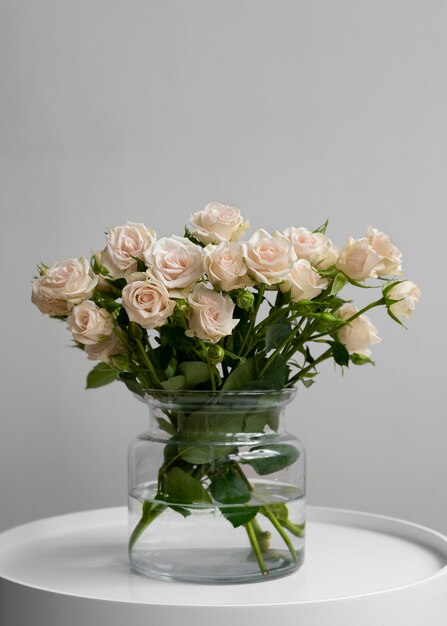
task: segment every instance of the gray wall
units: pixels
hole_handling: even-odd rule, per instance
[[[179,232],[191,212],[216,199],[239,206],[255,227],[282,228],[290,224],[314,227],[329,216],[331,237],[341,245],[348,235],[361,236],[369,223],[389,233],[405,252],[405,273],[422,287],[423,299],[407,332],[383,315],[373,316],[384,342],[373,350],[378,367],[352,369],[342,377],[327,364],[314,388],[300,391],[290,413],[290,428],[304,440],[309,454],[309,502],[401,516],[447,532],[445,334],[445,256],[447,136],[447,2],[439,0],[383,0],[367,1],[164,0],[0,0],[0,183],[2,247],[1,392],[0,527],[5,527],[47,515],[126,503],[126,448],[130,439],[145,427],[146,412],[121,386],[84,392],[84,377],[91,364],[76,350],[66,349],[70,339],[63,324],[42,317],[30,303],[30,283],[36,264],[81,255],[103,246],[104,229],[127,221],[142,221],[164,235]]]

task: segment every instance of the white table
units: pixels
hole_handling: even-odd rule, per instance
[[[0,626],[159,626],[177,624],[184,626],[370,626],[445,626],[447,622],[447,537],[429,529],[399,520],[351,511],[308,506],[306,561],[300,571],[281,579],[241,585],[202,585],[151,580],[130,571],[127,560],[127,518],[125,508],[102,509],[49,518],[14,528],[0,535]]]

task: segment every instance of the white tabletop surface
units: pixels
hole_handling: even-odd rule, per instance
[[[120,610],[141,605],[155,609],[159,619],[163,618],[163,610],[182,609],[185,618],[188,610],[206,607],[210,609],[239,608],[247,613],[248,609],[287,609],[291,617],[317,614],[341,606],[348,616],[350,608],[358,619],[363,607],[390,604],[390,617],[397,603],[418,601],[423,608],[424,597],[435,596],[434,606],[440,597],[439,604],[430,623],[436,624],[436,611],[447,608],[447,537],[429,529],[399,520],[356,512],[308,506],[307,513],[305,563],[299,571],[281,579],[241,585],[204,585],[153,580],[130,571],[127,558],[127,517],[125,508],[104,509],[66,515],[30,523],[0,534],[0,590],[8,588],[2,616],[11,620],[12,603],[8,604],[11,593],[20,600],[28,592],[27,602],[47,607],[47,620],[52,618],[48,607],[56,597],[59,605],[63,598],[94,600],[104,607],[110,603],[120,603]],[[300,626],[319,624],[325,621],[305,621]],[[191,614],[191,624],[200,622]],[[389,624],[386,620],[370,624]]]

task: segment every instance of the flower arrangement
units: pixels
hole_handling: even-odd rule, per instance
[[[247,241],[239,241],[250,225],[236,208],[213,202],[190,216],[191,228],[186,228],[183,236],[157,237],[153,230],[138,222],[108,229],[105,248],[92,256],[90,263],[84,256],[38,267],[39,273],[32,285],[32,300],[42,313],[65,321],[75,343],[96,365],[87,376],[87,388],[95,388],[120,380],[134,395],[167,398],[209,391],[206,410],[195,400],[184,409],[177,403],[168,404],[157,418],[160,429],[169,437],[152,494],[141,496],[139,517],[130,539],[131,554],[144,532],[167,508],[187,518],[196,507],[216,507],[233,528],[245,527],[260,572],[265,576],[280,552],[269,552],[270,533],[262,529],[257,517],[263,516],[285,544],[295,564],[299,560],[294,538],[303,537],[303,524],[291,520],[285,499],[267,501],[259,496],[262,485],[255,476],[274,476],[295,464],[300,453],[291,445],[270,437],[266,445],[259,445],[261,433],[276,433],[279,424],[274,400],[257,412],[233,409],[232,424],[219,420],[219,435],[227,428],[225,445],[203,445],[214,423],[209,417],[224,394],[255,393],[281,392],[301,383],[307,388],[314,383],[320,364],[329,359],[342,368],[372,363],[370,347],[381,340],[365,312],[380,306],[398,323],[411,316],[421,292],[413,282],[402,279],[402,254],[385,233],[369,226],[363,239],[349,238],[339,251],[326,234],[327,222],[313,232],[303,227],[290,227],[272,234],[260,228]],[[381,293],[360,310],[340,294],[347,285]],[[190,441],[195,438],[203,444],[198,451],[191,448]],[[233,436],[243,432],[248,448]],[[252,472],[254,479],[246,476],[247,469]]]
[[[348,239],[340,252],[326,235],[327,223],[313,231],[298,226],[271,234],[260,228],[245,243],[238,240],[250,225],[236,208],[213,202],[191,216],[192,230],[185,229],[184,237],[176,236],[157,238],[154,231],[142,224],[132,223],[109,229],[105,249],[93,255],[90,263],[83,257],[58,262],[51,266],[41,265],[32,287],[32,300],[42,313],[66,321],[76,346],[84,350],[89,359],[100,362],[88,376],[87,387],[92,389],[119,379],[133,392],[143,396],[148,389],[178,390],[185,389],[281,389],[301,382],[307,386],[313,383],[319,364],[331,358],[341,367],[371,363],[369,346],[380,341],[377,331],[365,313],[374,307],[384,307],[395,321],[410,317],[421,292],[413,282],[400,279],[402,254],[384,233],[370,226],[362,239]],[[360,310],[339,295],[347,283],[363,289],[368,278],[378,279],[381,296]],[[327,348],[316,356],[312,352],[323,345]]]

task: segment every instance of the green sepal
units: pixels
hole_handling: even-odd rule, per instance
[[[329,220],[328,217],[323,224],[313,231],[314,233],[318,233],[325,234],[326,232]]]
[[[370,364],[375,365],[375,362],[365,355],[356,353],[354,353],[350,355],[350,361],[356,365]]]
[[[338,272],[335,277],[331,287],[330,295],[335,295],[341,291],[345,286],[348,282],[348,278],[347,277],[344,273],[340,272]]]

